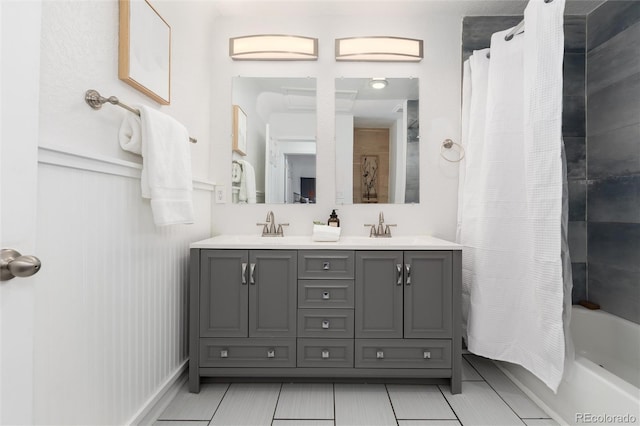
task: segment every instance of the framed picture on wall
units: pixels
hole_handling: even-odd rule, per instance
[[[362,199],[362,203],[378,203],[378,155],[363,155],[361,159]]]
[[[171,29],[169,25],[151,5],[147,0],[119,0],[119,60],[118,75],[121,80],[163,105],[170,105]]]
[[[237,105],[233,105],[233,136],[232,147],[233,151],[243,156],[247,155],[247,117],[243,110]]]

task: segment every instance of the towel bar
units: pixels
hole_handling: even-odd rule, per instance
[[[97,110],[101,108],[103,104],[108,103],[119,106],[139,116],[140,116],[140,111],[125,104],[119,101],[118,97],[112,96],[106,98],[100,95],[100,93],[95,90],[90,89],[86,91],[85,96],[85,100],[88,105],[92,108]],[[190,142],[197,143],[197,139],[189,137]]]

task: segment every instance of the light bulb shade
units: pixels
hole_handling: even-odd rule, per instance
[[[369,37],[357,37],[336,39],[335,44],[335,55],[337,61],[370,61],[393,62],[418,62],[422,60],[423,56],[423,40],[386,36],[371,36]]]
[[[314,38],[300,36],[268,34],[270,35],[256,35],[237,37],[229,39],[229,56],[235,60],[317,60],[318,56],[318,40]]]

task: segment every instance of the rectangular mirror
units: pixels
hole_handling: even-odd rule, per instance
[[[292,78],[234,77],[232,84],[233,142],[232,148],[232,201],[239,204],[248,203],[316,203],[316,80],[312,78]]]
[[[336,170],[336,204],[369,203],[419,203],[419,80],[415,78],[337,78],[335,82],[336,92],[335,108]]]

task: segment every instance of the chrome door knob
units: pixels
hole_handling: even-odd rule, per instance
[[[22,255],[14,249],[2,249],[0,253],[0,281],[6,281],[16,277],[28,277],[33,275],[39,271],[41,267],[41,262],[37,257],[30,255]]]

